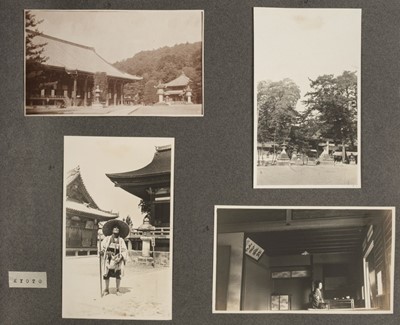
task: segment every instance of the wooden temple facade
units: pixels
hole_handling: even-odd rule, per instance
[[[66,180],[66,198],[65,202],[66,218],[66,232],[65,236],[66,244],[66,255],[88,255],[97,253],[97,239],[99,226],[99,222],[111,220],[118,217],[118,214],[106,211],[100,209],[86,189],[80,170],[79,166],[68,172]]]
[[[160,251],[169,251],[170,241],[170,220],[171,182],[171,146],[162,146],[157,147],[152,161],[146,166],[140,169],[127,172],[106,175],[113,182],[115,186],[119,187],[139,198],[149,207],[149,211],[148,215],[150,223],[154,228],[148,235],[152,236],[155,241],[155,250]],[[140,250],[142,243],[140,239],[144,232],[140,228],[132,229],[128,238],[131,243],[127,246],[132,245],[133,249]]]
[[[142,79],[143,78],[122,72],[106,61],[97,53],[93,47],[89,47],[46,35],[42,34],[34,37],[33,40],[34,44],[45,44],[43,55],[48,58],[42,66],[44,71],[44,81],[37,90],[30,89],[26,89],[26,104],[29,106],[39,105],[72,106],[91,106],[94,101],[95,91],[96,87],[94,78],[96,73],[101,73],[106,75],[107,90],[105,98],[102,104],[106,106],[111,105],[122,105],[125,103],[124,94],[124,84],[131,83]]]

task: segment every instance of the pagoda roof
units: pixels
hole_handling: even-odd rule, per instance
[[[171,145],[163,146],[157,147],[153,159],[149,164],[142,168],[135,170],[121,173],[107,174],[106,175],[114,184],[115,186],[120,187],[132,194],[143,199],[148,199],[149,196],[148,189],[158,187],[170,187],[171,167]]]
[[[190,83],[191,79],[187,77],[184,73],[183,71],[182,74],[180,76],[173,80],[165,84],[166,87],[175,87],[186,86]]]
[[[67,212],[77,213],[86,217],[96,219],[102,220],[106,220],[118,217],[118,213],[114,213],[100,209],[91,196],[87,190],[82,177],[79,165],[77,167],[67,172],[66,179],[66,204],[65,204]]]
[[[73,71],[94,74],[97,72],[103,72],[107,74],[107,76],[117,78],[128,81],[142,80],[142,77],[132,75],[122,72],[104,59],[97,53],[93,47],[86,46],[43,34],[34,36],[32,40],[34,44],[45,44],[43,54],[43,56],[48,57],[47,61],[43,63],[45,66],[64,69],[68,72]]]

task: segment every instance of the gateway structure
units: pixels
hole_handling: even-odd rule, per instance
[[[178,103],[185,104],[183,103],[192,104],[192,90],[190,87],[191,79],[189,78],[183,73],[175,79],[168,82],[164,84],[160,82],[155,88],[157,89],[157,94],[159,98],[158,104],[162,104]]]

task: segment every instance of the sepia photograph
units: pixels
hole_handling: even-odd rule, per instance
[[[257,206],[215,206],[214,230],[213,313],[292,313],[315,314],[384,314],[393,313],[395,214],[395,207],[279,207]],[[248,250],[253,250],[253,254],[249,254]]]
[[[174,158],[174,138],[93,137],[64,136],[64,185],[63,240],[62,312],[62,318],[166,320],[172,320],[172,294],[173,182]]]
[[[254,188],[361,188],[361,134],[360,123],[361,109],[360,105],[361,75],[361,9],[311,9],[275,8],[254,8],[254,107],[253,180]]]
[[[197,10],[25,10],[25,115],[78,116],[203,116],[203,11]]]

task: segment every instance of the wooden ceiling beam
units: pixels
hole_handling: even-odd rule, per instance
[[[290,233],[289,236],[291,241],[298,240],[315,240],[315,241],[327,239],[338,240],[345,239],[343,240],[350,239],[359,239],[364,237],[362,233],[357,232],[340,234],[340,232],[333,232],[330,234],[328,233],[320,234],[317,229],[316,231],[305,234],[296,234]],[[282,235],[286,236],[289,234],[286,232],[273,232],[260,236],[248,235],[253,239],[262,241],[264,240],[269,241],[280,240],[282,237]]]
[[[270,222],[266,221],[262,222],[254,222],[226,223],[217,225],[217,233],[224,233],[246,232],[251,233],[264,232],[285,231],[302,230],[323,229],[334,228],[351,227],[362,227],[372,223],[372,217],[349,217],[345,218],[317,219],[292,220],[289,226],[285,222],[279,221],[274,221]]]
[[[293,239],[288,240],[284,240],[284,237],[282,240],[270,241],[271,240],[260,241],[256,241],[256,243],[264,248],[279,246],[280,247],[292,247],[295,245],[308,245],[329,244],[341,244],[346,243],[355,244],[359,244],[363,241],[360,239],[356,239],[336,240],[332,240],[328,239],[322,240],[291,240]]]

